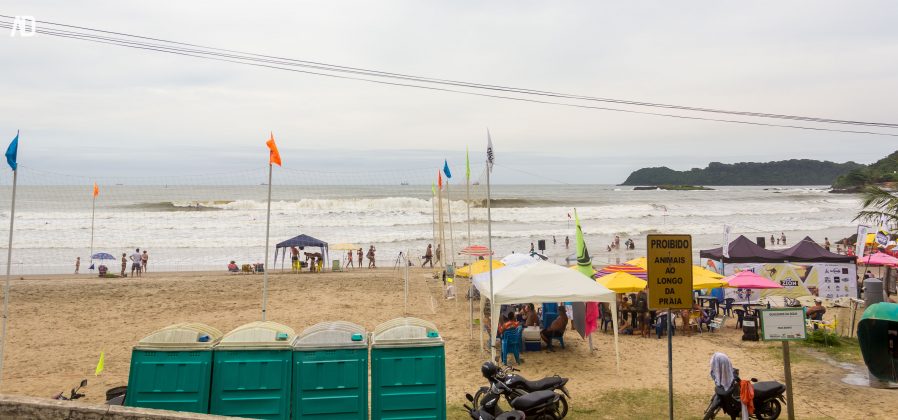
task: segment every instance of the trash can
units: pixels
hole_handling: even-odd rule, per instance
[[[213,354],[214,363],[209,413],[221,415],[263,419],[288,419],[290,414],[290,404],[292,351],[291,344],[296,332],[287,326],[272,322],[263,322],[259,321],[243,325],[224,335],[220,342],[215,347]]]
[[[372,334],[371,343],[371,419],[400,419],[420,418],[446,420],[445,352],[444,343],[434,324],[417,318],[397,318],[379,325]]]
[[[292,416],[293,420],[308,419],[366,420],[368,416],[368,341],[367,334],[363,327],[348,322],[336,321],[319,323],[303,331],[293,342],[293,371]]]
[[[753,313],[746,313],[743,317],[743,332],[742,341],[759,341],[759,338],[757,322],[757,316]]]
[[[223,335],[219,330],[200,323],[180,323],[156,331],[141,340],[133,349],[125,405],[129,406],[201,413],[208,413],[212,369],[213,347]]]

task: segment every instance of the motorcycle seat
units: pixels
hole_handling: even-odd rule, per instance
[[[524,379],[521,383],[526,389],[529,392],[544,390],[552,390],[561,386],[566,383],[566,379],[556,376],[551,376],[535,381],[531,381]]]
[[[554,402],[557,397],[554,391],[548,390],[543,390],[529,393],[514,399],[511,403],[512,408],[525,412],[540,406]]]
[[[785,386],[779,382],[773,381],[767,381],[763,382],[760,382],[753,384],[755,396],[754,397],[755,400],[764,400],[782,393],[785,391]]]

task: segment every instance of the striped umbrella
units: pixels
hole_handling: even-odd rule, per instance
[[[616,264],[607,266],[597,271],[596,278],[600,277],[617,272],[621,272],[629,274],[639,278],[643,280],[647,280],[647,273],[645,269],[634,265],[626,264]]]
[[[467,247],[466,247],[459,252],[460,255],[465,255],[478,257],[483,256],[487,256],[493,253],[486,246],[478,245],[472,245]]]

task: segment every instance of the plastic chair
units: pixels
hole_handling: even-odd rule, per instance
[[[603,305],[602,318],[602,328],[603,332],[607,332],[607,329],[608,325],[612,324],[612,316],[611,312],[607,307],[606,305]]]
[[[559,308],[557,308],[557,304],[543,304],[545,309],[546,309],[543,314],[543,329],[548,328],[557,317]],[[553,337],[553,339],[558,340],[562,349],[566,348],[565,347],[563,336]],[[555,312],[548,312],[554,307]],[[553,305],[555,306],[548,306]]]
[[[654,325],[655,330],[657,338],[661,339],[662,333],[666,334],[667,330],[667,321],[669,314],[664,314],[656,317],[656,321]],[[676,317],[673,316],[671,326],[672,335],[675,335],[676,331]]]
[[[517,363],[521,364],[521,358],[520,354],[522,347],[522,327],[518,326],[517,328],[507,330],[503,332],[501,347],[501,359],[503,364],[507,365],[507,357],[509,353],[513,354]]]
[[[728,316],[732,316],[732,307],[735,300],[734,298],[727,298],[723,301],[725,302],[724,309],[724,314]]]
[[[736,309],[731,311],[736,314],[737,317],[736,328],[739,329],[743,327],[743,321],[745,313],[745,310],[741,309]]]

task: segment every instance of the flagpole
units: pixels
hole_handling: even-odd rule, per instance
[[[272,172],[273,166],[271,162],[269,163],[268,186],[267,206],[266,227],[265,248],[263,270],[263,286],[262,309],[262,321],[266,321],[268,294],[268,276],[269,268],[267,264],[269,253],[269,238],[270,226],[272,179]]]
[[[95,212],[96,194],[91,194],[93,195],[92,204],[91,230],[90,247],[90,255],[89,255],[91,266],[93,263],[93,250],[94,240]]]
[[[467,152],[466,155],[466,202],[467,224],[467,231],[468,247],[471,247],[471,237],[470,214],[470,166],[467,157]],[[469,287],[468,295],[469,295],[470,330],[471,338],[473,338],[474,325],[473,324],[473,280]],[[473,257],[471,257],[473,264]]]
[[[432,233],[433,242],[434,246],[438,244],[437,240],[436,229],[436,198],[435,189],[432,189]]]
[[[455,255],[454,250],[454,238],[452,221],[451,214],[451,195],[449,191],[449,178],[447,177],[446,181],[447,203],[447,207],[449,230],[449,236],[450,240],[449,245],[451,252],[451,262],[454,266],[455,262],[454,259]]]
[[[441,251],[440,260],[440,267],[444,268],[448,250],[445,245],[445,233],[443,215],[442,187],[443,185],[438,185],[438,207],[439,239]]]
[[[494,300],[493,267],[492,236],[491,233],[491,195],[489,162],[487,162],[486,180],[487,186],[487,207],[488,229],[488,239],[489,259],[488,264],[490,288],[490,307],[491,311],[490,322],[490,334],[491,361],[495,359],[495,345],[492,345],[493,336],[495,336],[496,332],[492,330],[493,326],[493,318],[495,318],[500,308],[496,307]]]
[[[2,341],[0,341],[0,384],[2,384],[2,378],[3,362],[5,345],[7,341],[7,327],[9,315],[10,275],[11,277],[11,259],[14,221],[15,215],[15,204],[17,181],[17,170],[13,170],[13,182],[11,206],[7,261],[5,282],[4,289],[3,312],[2,319]]]

